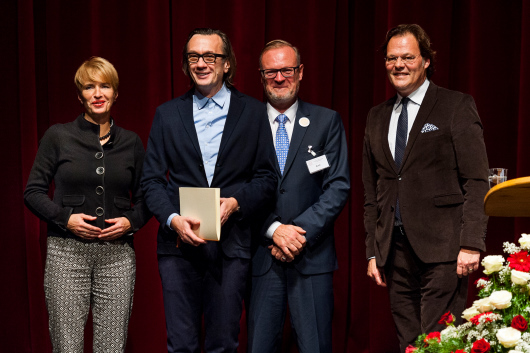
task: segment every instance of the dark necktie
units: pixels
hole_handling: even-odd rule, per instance
[[[396,132],[395,155],[395,163],[398,170],[400,169],[406,147],[408,131],[408,119],[407,104],[410,99],[406,98],[401,99],[402,109],[398,119],[398,123]],[[399,197],[397,200],[395,216],[397,225],[402,225],[401,215],[399,201]]]
[[[395,155],[395,163],[398,169],[400,168],[406,147],[408,131],[408,119],[407,104],[409,100],[408,98],[401,99],[402,109],[398,119],[398,123],[396,132]]]

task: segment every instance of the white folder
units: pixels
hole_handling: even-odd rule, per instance
[[[197,236],[205,240],[220,241],[220,232],[221,228],[220,221],[220,188],[207,188],[179,187],[180,203],[180,215],[197,219],[200,221],[200,227],[193,231]]]

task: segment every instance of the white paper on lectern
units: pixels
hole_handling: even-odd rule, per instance
[[[207,188],[179,187],[180,205],[180,215],[195,218],[200,221],[200,228],[194,231],[194,233],[201,238],[207,240],[216,241],[220,241],[220,231],[221,227],[220,222],[220,188]]]

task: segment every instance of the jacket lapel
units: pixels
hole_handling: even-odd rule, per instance
[[[387,101],[382,114],[383,118],[384,116],[383,128],[378,130],[381,132],[380,138],[383,148],[384,153],[390,166],[396,173],[398,172],[388,141],[388,137],[391,117],[393,108],[397,98],[397,96]]]
[[[308,129],[310,128],[311,124],[307,127],[303,127],[299,124],[299,120],[303,117],[305,117],[311,120],[309,111],[307,109],[303,101],[299,100],[299,103],[294,123],[293,132],[286,161],[284,168],[283,179],[288,172],[299,150],[300,145]]]
[[[234,89],[230,89],[231,93],[230,104],[225,124],[223,131],[217,159],[219,160],[222,155],[239,120],[244,109],[245,104],[240,98],[240,93]],[[215,178],[215,172],[214,175]]]
[[[436,87],[431,81],[426,93],[419,110],[409,135],[405,151],[401,165],[401,170],[406,163],[408,157],[415,142],[421,131],[437,100],[436,94],[437,90],[437,85]]]
[[[178,103],[179,114],[185,129],[192,144],[197,154],[197,158],[202,161],[202,156],[193,117],[193,90],[189,90],[185,95],[180,98],[181,99]]]

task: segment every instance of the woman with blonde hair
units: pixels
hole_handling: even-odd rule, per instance
[[[124,352],[135,281],[135,258],[132,235],[142,227],[150,218],[140,186],[140,179],[144,155],[144,148],[141,140],[135,133],[120,128],[111,117],[110,111],[118,96],[118,75],[113,65],[103,58],[92,57],[80,66],[75,76],[75,83],[78,89],[78,98],[85,110],[73,122],[51,126],[42,137],[24,194],[25,203],[31,211],[48,224],[47,253],[44,282],[46,302],[49,315],[49,328],[54,352],[83,352],[84,328],[89,310],[92,305],[94,339],[93,352]],[[48,197],[49,187],[53,180],[55,187],[53,198]]]

